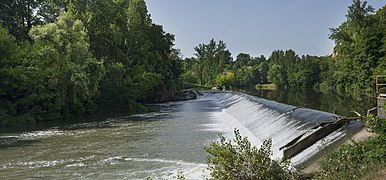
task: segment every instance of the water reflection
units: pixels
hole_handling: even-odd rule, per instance
[[[311,89],[307,90],[292,91],[288,90],[281,90],[279,89],[274,91],[261,90],[257,91],[258,90],[251,91],[248,93],[255,96],[268,99],[282,103],[314,109],[332,113],[347,117],[356,116],[352,111],[358,112],[362,115],[366,115],[368,109],[372,108],[376,106],[376,99],[368,96],[360,96],[354,97],[350,95],[343,95],[332,92],[322,93],[324,92],[318,92]]]

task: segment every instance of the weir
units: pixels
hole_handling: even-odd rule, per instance
[[[272,144],[273,158],[279,160],[295,157],[295,162],[292,161],[295,165],[303,163],[321,150],[321,146],[330,144],[344,137],[348,133],[341,128],[348,123],[348,127],[352,130],[361,126],[361,122],[349,122],[357,119],[343,119],[339,116],[331,113],[300,107],[293,106],[280,103],[244,94],[224,91],[218,91],[214,92],[208,92],[204,93],[204,97],[212,100],[222,107],[222,112],[234,118],[222,119],[231,128],[238,128],[243,136],[247,136],[252,145],[260,146],[264,140],[272,139]],[[326,136],[329,142],[320,142]],[[314,146],[319,141],[319,145]]]

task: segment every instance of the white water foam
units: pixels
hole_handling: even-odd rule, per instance
[[[47,129],[49,130],[36,131],[24,133],[20,135],[20,138],[24,140],[31,140],[36,139],[47,138],[53,136],[61,136],[66,134],[67,133],[63,131],[58,129]]]
[[[210,99],[217,103],[217,105],[222,107],[221,112],[213,112],[212,115],[216,125],[217,124],[221,127],[227,138],[233,139],[233,132],[234,128],[240,129],[240,134],[248,138],[252,145],[259,147],[265,140],[270,139],[272,140],[272,148],[273,154],[272,159],[281,160],[283,155],[279,148],[285,145],[300,135],[308,131],[320,122],[326,121],[330,121],[335,118],[336,115],[324,112],[282,104],[246,95],[229,92],[213,92],[205,94],[206,98]],[[305,151],[301,152],[302,155],[292,160],[297,165],[315,154],[309,152],[318,151],[313,145]],[[329,141],[330,136],[338,139],[345,135],[341,133],[334,133],[327,137],[325,141]]]
[[[135,177],[145,175],[154,179],[176,179],[178,173],[181,172],[185,178],[190,179],[206,179],[206,177],[209,177],[209,173],[206,168],[207,168],[206,164],[200,163],[194,163],[177,160],[168,160],[156,158],[153,159],[145,158],[129,157],[118,156],[114,157],[111,157],[101,160],[100,163],[113,165],[117,164],[122,163],[122,161],[137,163],[143,164],[144,163],[149,163],[153,164],[154,168],[149,168],[142,170],[137,170],[136,172],[132,172],[127,176],[131,177]]]

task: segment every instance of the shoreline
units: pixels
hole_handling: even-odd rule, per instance
[[[368,139],[368,138],[376,135],[376,133],[374,133],[367,131],[367,127],[362,127],[361,129],[355,132],[340,143],[336,145],[336,148],[338,148],[343,145],[346,144],[352,144],[355,142],[360,142],[365,140]],[[300,174],[305,175],[307,178],[310,174],[311,175],[316,172],[319,168],[319,163],[324,157],[324,155],[322,153],[320,156],[300,170],[299,169]]]

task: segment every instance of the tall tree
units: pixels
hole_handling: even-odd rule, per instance
[[[220,74],[227,70],[230,66],[231,60],[232,62],[231,53],[226,48],[226,44],[222,41],[217,42],[212,38],[208,44],[200,44],[194,48],[196,52],[195,55],[196,64],[194,67],[194,71],[200,84],[205,85],[214,85],[216,77]]]
[[[2,3],[0,5],[0,22],[2,26],[8,29],[12,35],[13,35],[19,40],[28,40],[29,38],[28,33],[34,24],[35,25],[56,21],[60,11],[65,7],[65,3],[60,0],[2,0]]]
[[[88,37],[85,31],[83,24],[80,20],[76,20],[74,16],[70,13],[62,13],[57,22],[40,26],[36,26],[32,28],[30,33],[32,38],[38,45],[42,45],[40,52],[42,60],[45,61],[44,66],[51,64],[53,64],[49,70],[49,77],[48,82],[52,82],[52,84],[48,84],[48,88],[56,92],[56,96],[47,101],[55,101],[55,106],[65,116],[76,113],[83,113],[91,111],[90,106],[93,106],[95,99],[99,92],[99,83],[102,76],[102,63],[93,58],[91,53],[89,51]]]
[[[385,54],[381,50],[380,52],[383,43],[382,40],[383,36],[382,32],[384,27],[379,26],[379,20],[373,15],[374,9],[371,5],[367,5],[367,1],[354,0],[352,5],[349,8],[346,21],[341,24],[338,28],[332,28],[331,31],[330,39],[334,40],[336,45],[335,49],[337,54],[335,63],[331,73],[336,81],[334,86],[338,87],[338,89],[345,91],[349,91],[365,89],[371,89],[373,81],[373,75],[381,57]]]

